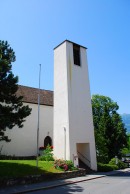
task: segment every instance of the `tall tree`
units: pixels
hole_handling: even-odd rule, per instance
[[[17,97],[16,93],[18,89],[18,77],[13,75],[12,70],[12,64],[10,64],[16,60],[16,58],[15,54],[13,50],[10,46],[7,41],[0,41],[0,141],[4,141],[8,142],[11,141],[5,133],[5,132],[7,129],[11,129],[16,125],[21,128],[24,125],[22,124],[25,120],[23,119],[26,118],[31,112],[31,108],[30,110],[29,106],[23,106],[22,99],[23,97],[21,96]]]
[[[93,118],[94,122],[95,138],[96,143],[97,155],[98,161],[102,161],[107,162],[113,157],[120,154],[120,150],[127,145],[127,141],[126,130],[122,121],[121,117],[117,112],[117,111],[119,108],[119,107],[116,102],[112,101],[112,99],[108,97],[100,95],[93,95],[92,98],[92,102]]]

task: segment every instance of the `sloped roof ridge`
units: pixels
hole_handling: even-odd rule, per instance
[[[39,90],[39,88],[28,86],[18,84],[18,86],[30,88]],[[51,92],[55,92],[54,91],[45,89],[40,88],[40,90]]]
[[[39,103],[38,102],[38,97],[39,89],[37,88],[27,86],[19,85],[18,86],[18,91],[16,93],[17,96],[23,96],[23,102],[35,104]],[[40,104],[42,105],[53,106],[53,91],[49,90],[40,89]]]

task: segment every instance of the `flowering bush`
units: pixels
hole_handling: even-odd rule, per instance
[[[39,150],[44,150],[45,148],[46,147],[43,146],[39,147]]]
[[[60,160],[55,160],[54,164],[55,168],[59,168],[65,171],[71,170],[75,170],[78,168],[75,168],[73,162],[69,160],[68,161],[66,160],[62,160],[58,159]]]
[[[54,161],[52,150],[53,152],[53,150],[52,146],[50,146],[48,145],[47,147],[43,149],[43,153],[42,154],[39,158],[39,160],[44,161]],[[41,150],[42,150],[42,149],[41,148]]]

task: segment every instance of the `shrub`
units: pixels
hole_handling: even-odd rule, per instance
[[[55,160],[54,164],[55,168],[60,169],[66,171],[71,170],[75,170],[78,168],[75,168],[73,162],[70,160],[62,160],[58,159],[60,160]]]
[[[118,169],[123,169],[127,167],[127,165],[125,163],[118,159],[118,164],[117,165]],[[109,163],[111,165],[115,165],[116,163],[116,158],[112,158]]]
[[[42,146],[40,146],[39,149],[39,151],[42,151],[46,149],[48,147]],[[53,151],[53,146],[51,146],[47,145],[52,149]]]
[[[65,162],[67,165],[69,169],[73,168],[74,166],[73,162],[70,160],[66,160]]]
[[[105,155],[101,155],[103,156],[97,154],[97,162],[100,163],[107,164],[109,161],[108,156],[104,154]]]
[[[118,169],[117,165],[113,165],[107,164],[98,163],[97,166],[98,167],[98,171],[103,172],[107,172],[111,171],[116,170]]]
[[[54,161],[53,155],[52,151],[53,151],[52,147],[48,145],[44,151],[43,149],[43,152],[41,156],[39,156],[39,160],[44,161]]]

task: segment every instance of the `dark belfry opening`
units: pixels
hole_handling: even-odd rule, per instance
[[[74,64],[80,66],[80,46],[76,44],[73,44],[73,54],[74,60]]]

